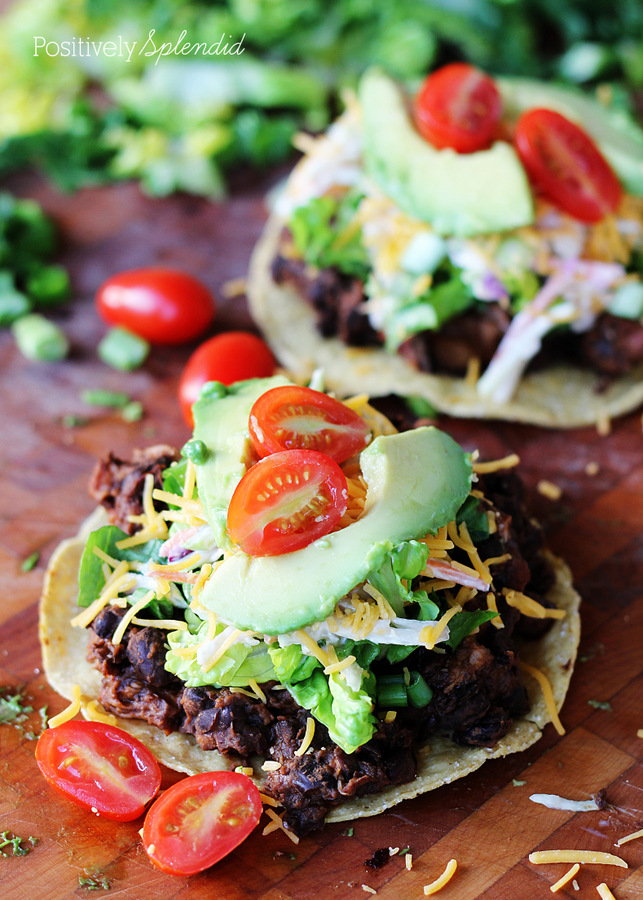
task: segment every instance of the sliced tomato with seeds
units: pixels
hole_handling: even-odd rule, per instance
[[[517,122],[514,141],[520,158],[534,184],[557,206],[577,219],[589,223],[596,222],[617,209],[622,197],[622,187],[617,177],[590,136],[577,125],[556,111],[536,108],[525,112]]]
[[[331,531],[346,511],[348,494],[346,479],[338,464],[329,457],[316,451],[292,450],[275,453],[259,461],[246,472],[234,491],[228,510],[227,525],[230,536],[248,555],[259,556],[277,555],[301,549]]]
[[[492,78],[472,65],[465,63],[451,63],[435,71],[426,78],[415,98],[414,115],[417,129],[426,140],[438,149],[451,148],[460,153],[469,153],[483,149],[490,145],[502,111],[502,101],[498,90]]]
[[[253,405],[249,419],[250,436],[257,454],[261,457],[284,450],[300,449],[313,450],[324,453],[340,463],[362,450],[370,439],[369,425],[355,412],[342,403],[322,392],[299,386],[279,386],[266,391]]]
[[[127,821],[140,817],[147,803],[157,794],[161,780],[161,773],[158,763],[150,751],[138,740],[117,727],[98,722],[72,720],[45,731],[39,739],[36,749],[36,760],[41,772],[52,787],[77,804],[109,819]]]
[[[171,786],[150,808],[143,825],[143,843],[148,856],[157,867],[167,873],[186,876],[205,870],[234,850],[251,832],[260,820],[262,805],[258,789],[248,777],[240,773],[224,771],[213,771],[188,777]]]

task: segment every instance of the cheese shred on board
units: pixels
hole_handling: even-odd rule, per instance
[[[580,869],[579,863],[575,863],[560,879],[550,886],[550,890],[553,894],[557,892],[573,879]]]
[[[70,704],[60,713],[48,720],[48,728],[54,728],[74,718],[80,710],[81,702],[81,690],[80,685],[75,684],[72,689],[72,698]]]
[[[609,853],[597,851],[566,849],[558,849],[554,850],[536,851],[529,854],[529,861],[534,865],[561,863],[570,863],[608,865],[612,865],[623,868],[628,868],[628,864],[621,858]]]
[[[457,869],[457,861],[454,859],[450,859],[443,872],[439,877],[429,884],[424,886],[423,891],[425,896],[436,894],[451,880]]]

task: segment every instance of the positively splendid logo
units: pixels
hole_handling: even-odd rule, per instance
[[[156,66],[162,57],[175,56],[180,57],[193,56],[202,56],[206,57],[239,55],[244,52],[243,42],[245,38],[245,32],[239,40],[232,43],[232,35],[223,34],[219,40],[211,44],[206,42],[192,43],[186,40],[188,30],[183,30],[176,41],[168,41],[161,43],[155,40],[156,29],[151,29],[145,42],[134,40],[127,41],[121,36],[113,40],[96,40],[77,38],[61,41],[48,41],[44,36],[34,36],[34,57],[45,55],[51,57],[83,57],[100,56],[125,58],[129,63],[134,55],[155,59]]]

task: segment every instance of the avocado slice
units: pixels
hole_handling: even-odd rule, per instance
[[[208,449],[204,463],[196,465],[197,488],[218,546],[227,549],[231,548],[226,525],[227,511],[233,492],[246,470],[251,449],[249,437],[249,414],[254,403],[263,393],[274,387],[291,384],[288,379],[278,375],[268,378],[252,379],[236,383],[228,387],[213,382],[206,385],[199,399],[193,407],[195,425],[194,439],[203,441]]]
[[[279,556],[250,557],[240,551],[223,562],[208,580],[199,597],[201,603],[223,619],[244,630],[252,630],[271,635],[286,633],[326,618],[341,598],[365,579],[373,568],[379,568],[385,556],[399,542],[434,532],[453,519],[469,492],[471,484],[471,464],[469,458],[452,438],[433,427],[424,427],[403,433],[377,437],[360,455],[362,472],[368,486],[365,511],[361,518],[345,528],[330,534],[301,550]]]
[[[528,79],[504,77],[496,79],[503,101],[504,113],[507,118],[516,118],[526,110],[536,107],[551,109],[560,113],[579,125],[593,138],[623,184],[625,190],[638,196],[643,196],[643,130],[624,112],[606,107],[596,100],[575,89]]]
[[[464,236],[500,231],[530,224],[534,217],[532,195],[525,172],[513,147],[505,142],[497,142],[490,149],[469,154],[459,154],[450,149],[436,150],[417,132],[410,118],[402,89],[391,79],[375,68],[367,71],[360,81],[359,94],[363,120],[365,169],[377,184],[406,213],[429,223],[439,234]]]

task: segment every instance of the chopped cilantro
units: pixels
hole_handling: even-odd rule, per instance
[[[594,708],[608,711],[612,711],[612,707],[609,701],[601,701],[594,699],[588,700],[588,704]]]
[[[79,874],[79,886],[84,887],[88,890],[111,890],[111,883],[108,878],[101,874],[89,875],[83,875]]]
[[[513,786],[516,787],[524,786],[527,783],[524,780],[512,779]]]
[[[14,834],[11,831],[7,830],[0,833],[0,856],[6,857],[9,856],[25,856],[35,847],[38,842],[37,838],[33,836],[26,838],[21,837]]]
[[[23,692],[19,690],[15,693],[8,693],[12,689],[5,687],[0,687],[0,724],[5,724],[23,721],[29,713],[33,712],[33,707],[29,705],[25,705]]]
[[[352,827],[347,827],[347,828],[343,830],[340,834],[343,836],[352,837],[354,833],[354,828]]]
[[[38,551],[35,551],[25,558],[21,564],[21,571],[26,573],[32,570],[36,565],[39,559],[40,555]]]
[[[90,422],[89,418],[72,414],[69,414],[62,417],[61,422],[62,426],[67,429],[84,426]]]

